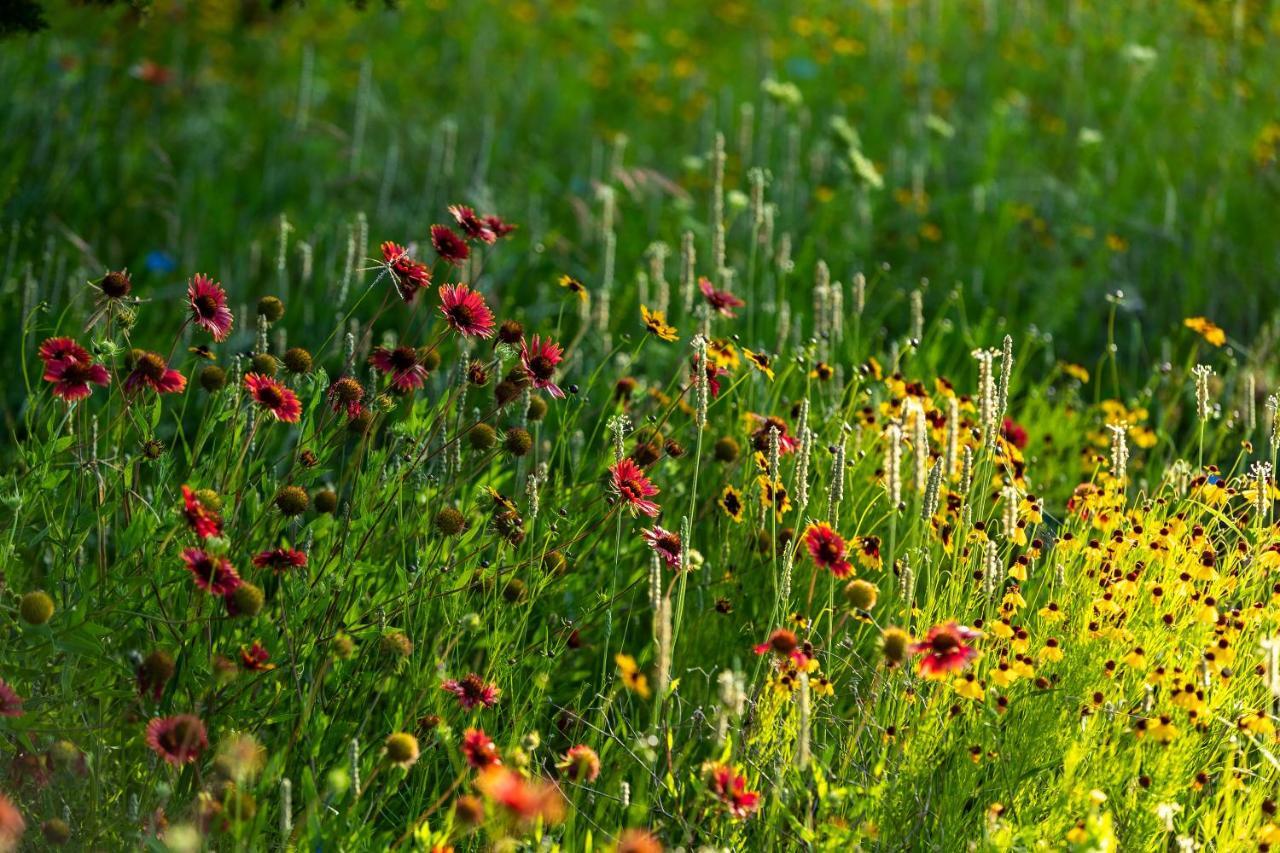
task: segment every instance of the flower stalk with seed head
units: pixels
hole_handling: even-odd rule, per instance
[[[884,463],[886,488],[889,496],[892,509],[895,513],[901,501],[902,484],[901,479],[902,432],[899,420],[895,420],[890,422],[885,434],[886,440]]]
[[[1111,476],[1118,489],[1123,490],[1127,476],[1127,463],[1129,456],[1129,451],[1127,445],[1127,426],[1123,424],[1108,424],[1108,428],[1112,433],[1110,451]]]

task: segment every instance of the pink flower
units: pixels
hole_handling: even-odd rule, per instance
[[[495,243],[497,239],[497,234],[484,219],[478,216],[471,207],[460,205],[452,205],[448,209],[466,236],[470,239],[489,244]]]
[[[563,349],[549,339],[542,340],[535,334],[530,341],[521,341],[521,361],[525,372],[535,388],[544,389],[555,398],[564,398],[565,394],[553,380],[555,369],[563,359]]]
[[[442,688],[452,693],[456,696],[461,707],[465,710],[471,710],[477,707],[492,708],[496,702],[501,692],[495,685],[487,683],[477,674],[471,673],[461,680],[449,679],[442,682]]]
[[[461,265],[469,256],[470,249],[465,240],[454,232],[448,226],[436,224],[431,226],[430,231],[432,244],[436,251],[442,259],[455,266]]]
[[[290,569],[306,567],[308,563],[308,556],[303,551],[286,548],[277,548],[258,553],[252,560],[254,566],[260,568],[271,568],[274,572],[282,573]]]
[[[197,586],[213,595],[224,596],[241,586],[242,580],[228,559],[213,556],[198,548],[187,548],[182,553],[182,557]]]
[[[124,381],[125,392],[132,393],[143,387],[148,387],[159,394],[178,393],[186,388],[186,378],[179,372],[169,368],[166,360],[154,352],[139,352],[136,356],[133,370]]]
[[[194,322],[211,333],[216,341],[220,342],[226,340],[232,330],[233,316],[227,305],[225,292],[221,285],[205,275],[198,273],[189,281],[188,296]]]
[[[302,409],[300,401],[294,392],[272,377],[255,373],[248,373],[244,378],[244,383],[256,403],[265,408],[279,421],[294,423],[299,421]]]
[[[492,230],[498,238],[504,238],[510,235],[518,226],[503,221],[499,216],[490,214],[483,217],[485,226]]]
[[[451,328],[465,336],[473,336],[487,339],[495,333],[495,322],[493,313],[486,304],[481,294],[464,284],[444,285],[438,290],[441,301],[440,310]]]
[[[0,678],[0,717],[6,717],[15,718],[20,717],[24,714],[23,699],[4,681]]]
[[[677,570],[681,567],[682,542],[679,534],[656,525],[650,529],[642,530],[642,535],[646,542],[663,560],[667,565]]]
[[[727,291],[717,290],[708,278],[700,277],[698,283],[699,289],[704,297],[713,309],[723,316],[731,318],[736,316],[732,309],[745,306],[745,302]]]
[[[53,394],[68,402],[74,402],[88,397],[93,391],[91,385],[106,386],[110,384],[110,375],[103,365],[71,358],[61,358],[47,361],[43,379],[53,384]]]
[[[846,544],[843,538],[828,524],[824,522],[811,523],[804,533],[805,544],[816,565],[829,570],[835,577],[842,578],[850,573],[852,566],[846,558]]]
[[[71,338],[67,337],[53,337],[45,340],[39,347],[38,355],[46,364],[52,361],[69,359],[83,363],[90,363],[92,359],[90,353]]]
[[[953,621],[945,624],[933,626],[922,641],[912,644],[909,648],[910,653],[924,655],[919,664],[919,673],[926,677],[940,677],[949,672],[964,669],[978,654],[977,649],[967,644],[982,635],[978,632]]]
[[[420,364],[417,349],[405,345],[392,349],[379,346],[373,351],[368,359],[370,364],[381,373],[390,376],[392,387],[399,392],[407,393],[423,386],[428,376],[426,369]]]
[[[426,266],[410,256],[407,249],[392,241],[386,241],[381,244],[380,248],[387,268],[394,281],[398,292],[404,302],[408,303],[412,302],[418,291],[429,286],[431,282],[430,272]]]
[[[171,765],[178,766],[194,762],[208,745],[206,729],[202,721],[195,716],[188,713],[168,717],[151,719],[146,730],[146,740],[149,746],[162,758]]]
[[[660,510],[658,504],[648,499],[660,492],[644,474],[638,465],[631,458],[625,458],[609,468],[611,479],[610,483],[611,489],[627,506],[634,513],[639,512],[655,518]]]

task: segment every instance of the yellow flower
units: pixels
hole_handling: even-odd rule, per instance
[[[1256,734],[1267,736],[1273,736],[1276,730],[1274,725],[1265,713],[1249,712],[1240,717],[1237,724],[1240,729]]]
[[[740,523],[743,517],[744,507],[740,493],[731,484],[727,484],[718,500],[718,504],[725,513],[736,523]]]
[[[1063,363],[1061,366],[1062,370],[1069,376],[1076,379],[1083,384],[1088,384],[1090,375],[1087,369],[1080,365],[1072,363]]]
[[[771,478],[766,475],[758,475],[757,482],[761,490],[761,501],[767,507],[773,507],[776,518],[780,520],[791,508],[789,496],[780,478]]]
[[[661,340],[668,341],[676,341],[679,337],[676,329],[667,323],[664,312],[658,311],[652,311],[642,304],[641,311],[642,320],[648,332],[653,334]]]
[[[755,353],[744,347],[743,352],[749,363],[758,370],[764,373],[770,380],[774,380],[774,372],[772,368],[770,356],[762,353]]]
[[[584,284],[580,281],[566,274],[561,276],[559,280],[559,285],[578,297],[581,302],[585,303],[588,299],[588,292]]]
[[[707,355],[711,362],[718,367],[729,370],[736,369],[741,363],[735,347],[728,339],[714,339],[708,342]]]
[[[615,657],[615,661],[618,667],[625,687],[645,699],[649,698],[651,694],[646,675],[641,671],[632,656],[619,652]]]
[[[1202,316],[1197,316],[1184,319],[1184,326],[1198,333],[1209,343],[1216,347],[1222,347],[1226,341],[1225,332],[1210,320]]]
[[[981,682],[971,676],[958,678],[953,681],[953,687],[958,695],[962,697],[981,702],[985,697],[985,690]]]
[[[1147,727],[1147,733],[1158,742],[1166,744],[1171,742],[1178,736],[1179,732],[1177,728],[1168,716],[1162,716],[1157,719],[1149,723]]]

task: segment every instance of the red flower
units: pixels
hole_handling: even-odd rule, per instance
[[[831,571],[835,577],[842,578],[848,575],[852,568],[850,563],[846,558],[846,544],[842,537],[826,522],[817,522],[809,525],[804,534],[805,544],[815,564]]]
[[[345,411],[348,419],[357,418],[363,410],[362,401],[364,394],[364,388],[358,381],[350,377],[340,377],[332,382],[327,392],[327,399],[333,412]]]
[[[244,383],[254,400],[269,411],[279,421],[294,423],[299,421],[302,408],[300,401],[294,392],[272,377],[255,373],[248,373],[244,379]]]
[[[478,216],[471,207],[460,205],[451,205],[448,210],[464,233],[469,239],[477,240],[486,244],[494,244],[497,239],[497,234],[484,219]]]
[[[487,798],[502,809],[504,813],[522,823],[527,824],[539,819],[548,824],[556,823],[563,818],[565,807],[564,797],[556,786],[541,780],[526,780],[519,773],[500,766],[491,766],[479,774],[476,783],[477,789]]]
[[[242,580],[230,562],[224,558],[212,556],[200,549],[188,548],[183,551],[182,558],[199,588],[217,596],[224,596],[242,585]]]
[[[549,339],[542,340],[535,334],[530,341],[521,340],[521,363],[534,388],[544,389],[555,398],[564,398],[564,392],[552,381],[556,367],[563,361],[563,349]]]
[[[468,763],[472,768],[481,769],[498,765],[502,763],[493,742],[482,729],[469,728],[464,731],[462,746],[462,751]]]
[[[498,238],[504,238],[510,235],[518,226],[503,221],[499,216],[490,214],[483,217],[483,221],[486,227],[493,231]]]
[[[391,384],[394,389],[403,393],[407,393],[423,386],[428,375],[424,366],[420,364],[417,349],[404,345],[391,350],[381,346],[374,349],[368,360],[371,365],[380,372],[391,377]]]
[[[638,465],[629,457],[621,460],[610,468],[612,491],[625,502],[633,514],[639,512],[655,518],[659,513],[659,504],[648,499],[660,492],[644,474]]]
[[[596,752],[590,746],[580,744],[569,748],[562,761],[557,764],[558,768],[564,771],[566,777],[575,782],[593,782],[598,778],[601,767],[600,760]]]
[[[720,388],[719,377],[726,375],[730,372],[710,359],[705,359],[705,373],[710,397],[714,399],[719,396]],[[698,355],[691,355],[691,382],[696,380],[696,372],[699,359]]]
[[[51,359],[47,361],[43,379],[53,384],[53,394],[68,402],[74,402],[88,397],[92,392],[91,384],[106,387],[110,382],[110,375],[103,365],[72,357]]]
[[[1019,449],[1025,449],[1028,442],[1028,434],[1025,428],[1009,417],[1005,417],[1002,424],[1001,434],[1005,440]]]
[[[723,316],[731,318],[736,317],[733,308],[745,306],[745,302],[727,291],[717,290],[707,277],[699,277],[698,284],[701,293],[713,309]]]
[[[284,548],[278,548],[271,550],[263,551],[252,558],[253,566],[260,568],[270,568],[276,572],[281,573],[290,569],[299,568],[307,566],[308,558],[306,554],[299,550]]]
[[[386,241],[381,244],[381,251],[388,271],[392,277],[398,292],[404,302],[412,302],[418,291],[429,286],[431,282],[430,270],[423,264],[410,256],[407,249],[392,241]]]
[[[964,669],[978,654],[977,650],[966,643],[982,635],[978,632],[952,621],[948,623],[931,628],[925,638],[909,647],[910,653],[924,655],[919,664],[919,674],[928,677],[944,676],[947,672]]]
[[[501,692],[495,685],[487,683],[477,674],[471,673],[461,680],[447,679],[442,684],[442,689],[451,692],[456,696],[461,707],[465,710],[471,710],[477,707],[492,708],[496,702]]]
[[[798,640],[794,632],[786,629],[777,629],[771,633],[766,641],[753,647],[754,653],[758,655],[773,652],[781,657],[793,656],[799,648]]]
[[[12,851],[18,849],[20,840],[26,829],[26,823],[21,813],[18,809],[6,795],[0,792],[0,851]]]
[[[782,418],[775,416],[763,416],[756,414],[749,415],[758,425],[757,429],[752,433],[753,448],[762,452],[768,452],[770,431],[775,428],[778,432],[779,450],[779,455],[785,455],[796,449],[799,445],[799,439],[789,434],[787,424]]]
[[[186,388],[186,378],[179,372],[169,368],[165,359],[153,352],[138,352],[133,369],[124,382],[125,392],[132,393],[143,387],[148,387],[159,394],[178,393]]]
[[[151,719],[146,730],[146,742],[159,756],[172,765],[178,766],[195,761],[208,744],[206,729],[202,721],[197,717],[188,713],[168,717]]]
[[[21,717],[24,713],[23,700],[7,683],[0,679],[0,717],[7,717],[14,718]]]
[[[194,322],[211,333],[216,341],[224,341],[230,334],[233,323],[233,316],[226,303],[226,293],[220,285],[207,276],[198,273],[189,281],[188,296]]]
[[[222,531],[222,521],[219,514],[212,509],[204,506],[195,493],[188,485],[184,484],[181,488],[184,502],[184,514],[189,525],[199,538],[208,538],[221,535]]]
[[[481,294],[464,284],[440,286],[439,293],[441,301],[440,311],[450,326],[461,335],[474,336],[487,339],[495,333],[495,322],[493,313],[486,304]]]
[[[52,361],[69,359],[88,364],[92,359],[90,353],[71,338],[67,337],[53,337],[45,340],[39,347],[38,355],[46,364]]]
[[[642,530],[642,535],[646,542],[663,560],[670,567],[679,570],[681,563],[682,544],[680,535],[656,525],[652,529]]]
[[[759,807],[760,796],[758,792],[748,791],[746,787],[746,777],[726,764],[715,762],[708,767],[708,776],[709,786],[713,794],[728,807],[729,813],[736,818],[747,818]]]
[[[432,244],[439,256],[448,263],[458,266],[468,258],[470,250],[464,239],[458,235],[447,226],[438,224],[431,226],[430,231]]]
[[[251,647],[241,647],[240,654],[241,666],[247,671],[268,671],[274,669],[274,665],[269,663],[270,654],[258,641],[254,641]]]

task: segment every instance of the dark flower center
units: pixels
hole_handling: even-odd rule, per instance
[[[89,378],[91,374],[91,366],[78,361],[71,361],[64,368],[62,374],[61,381],[66,383],[79,384],[86,382]]]
[[[274,408],[280,406],[284,401],[283,395],[280,390],[273,386],[268,385],[260,388],[257,393],[258,399],[261,403],[269,407]]]
[[[415,349],[408,347],[399,347],[390,354],[390,361],[393,367],[396,372],[401,372],[411,369],[416,363],[418,357]]]
[[[199,315],[203,318],[211,318],[216,314],[218,306],[216,300],[211,296],[206,294],[196,297],[193,301],[193,305]]]
[[[144,376],[153,380],[160,380],[163,376],[167,367],[166,363],[161,357],[154,353],[145,353],[138,359],[137,366],[137,370]]]
[[[529,359],[529,370],[538,378],[544,380],[550,379],[554,372],[554,365],[548,357],[544,355],[539,355]]]
[[[449,316],[456,326],[465,328],[473,324],[474,320],[474,316],[472,310],[466,305],[461,304],[453,306],[449,310]]]
[[[110,272],[105,276],[100,285],[104,294],[111,298],[121,298],[125,296],[130,292],[131,286],[129,278],[121,272]]]
[[[842,555],[841,550],[834,541],[827,540],[821,543],[818,549],[819,558],[822,562],[833,563],[840,559]]]
[[[945,654],[953,651],[960,646],[957,636],[949,632],[939,632],[930,642],[930,646],[933,652],[937,654]]]

